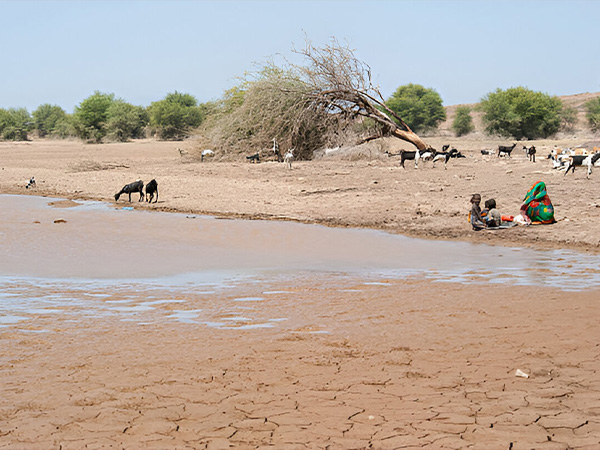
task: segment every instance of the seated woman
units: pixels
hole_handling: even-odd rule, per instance
[[[548,224],[555,223],[554,214],[554,209],[546,190],[546,186],[544,182],[538,181],[531,188],[526,195],[520,210],[521,215],[527,220],[534,224]]]

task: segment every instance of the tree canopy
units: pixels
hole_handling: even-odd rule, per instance
[[[28,112],[25,108],[14,108],[4,109],[0,108],[0,138],[7,140],[13,140],[18,141],[27,140],[28,136],[28,131],[30,131],[32,126],[31,118]]]
[[[102,138],[107,134],[107,130],[106,126],[108,119],[109,109],[114,100],[114,94],[108,94],[95,91],[94,94],[83,100],[79,105],[75,107],[75,111],[73,117],[75,130],[80,138],[97,142],[101,142]]]
[[[600,131],[600,97],[590,100],[585,103],[586,115],[590,126],[594,132]]]
[[[407,84],[398,88],[386,102],[387,106],[398,115],[416,132],[421,132],[436,128],[440,123],[446,119],[446,115],[440,95],[433,89],[424,87],[417,84]]]
[[[60,106],[48,104],[42,104],[32,113],[33,121],[33,127],[37,132],[39,137],[43,137],[55,133],[60,123],[67,120],[67,114]]]
[[[144,107],[135,106],[120,99],[117,99],[111,103],[107,111],[106,134],[109,139],[116,141],[124,142],[132,138],[140,138],[144,136],[144,130],[149,121],[147,112]]]
[[[170,93],[162,100],[152,103],[148,109],[151,127],[153,128],[160,139],[171,140],[181,140],[189,134],[190,130],[200,125],[202,121],[202,111],[197,105],[197,100],[192,95],[178,92]]]
[[[456,135],[459,137],[467,134],[474,130],[473,120],[471,114],[471,108],[465,105],[461,105],[456,108],[455,116],[452,124],[452,128]]]
[[[97,91],[76,107],[72,119],[72,125],[78,137],[95,142],[100,142],[106,139],[123,142],[133,138],[143,137],[145,128],[149,121],[148,114],[145,108],[133,105],[121,99],[116,99],[114,95]],[[68,124],[64,124],[56,130],[61,133],[68,132]]]
[[[561,121],[562,101],[557,97],[533,91],[523,87],[518,87],[505,90],[498,89],[483,98],[479,106],[483,112],[483,122],[488,133],[516,139],[525,138],[529,139],[546,138],[556,133],[560,129]]]

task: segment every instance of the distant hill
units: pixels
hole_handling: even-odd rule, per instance
[[[583,105],[589,100],[600,96],[600,92],[596,93],[587,93],[564,96],[559,96],[565,105],[575,108],[578,112],[578,121],[575,126],[575,129],[569,134],[592,134],[588,126],[586,117],[585,116],[586,112]],[[473,118],[473,122],[475,126],[475,131],[471,134],[483,134],[482,113],[474,110],[478,103],[473,104],[459,105],[454,105],[445,107],[447,117],[446,121],[441,123],[436,134],[444,136],[455,136],[451,128],[455,115],[457,107],[462,106],[469,106],[472,110],[471,114]]]

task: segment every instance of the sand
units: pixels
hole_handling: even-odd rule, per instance
[[[599,312],[600,289],[572,292],[553,288],[433,283],[423,279],[333,280],[297,278],[292,286],[269,280],[228,295],[261,296],[267,291],[280,293],[270,298],[269,311],[284,311],[289,319],[273,328],[224,330],[163,320],[144,327],[102,316],[89,321],[66,321],[54,314],[40,315],[37,325],[50,333],[0,328],[1,352],[0,449],[151,448],[596,448],[600,447]],[[334,158],[294,163],[292,171],[273,161],[254,164],[217,158],[201,163],[176,149],[195,150],[192,142],[174,143],[143,141],[124,144],[87,145],[77,142],[37,141],[22,143],[0,143],[0,192],[50,196],[62,199],[56,210],[80,199],[110,200],[122,185],[137,178],[158,180],[160,197],[157,205],[119,200],[119,206],[230,217],[261,218],[379,229],[435,239],[456,239],[493,244],[576,249],[597,255],[600,231],[597,225],[597,171],[587,180],[583,169],[566,176],[553,171],[540,150],[536,164],[528,162],[518,145],[511,159],[481,156],[478,151],[494,142],[460,141],[454,144],[468,157],[434,168],[429,163],[399,169],[397,159],[374,154],[368,159]],[[470,230],[465,218],[472,192],[495,198],[502,213],[515,214],[526,191],[538,178],[546,182],[559,219],[555,225],[476,233]],[[36,189],[24,189],[31,175],[37,179]],[[530,377],[515,376],[517,368]],[[536,145],[551,147],[552,141]]]

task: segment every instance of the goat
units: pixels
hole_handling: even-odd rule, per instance
[[[294,148],[292,148],[287,152],[285,153],[284,157],[284,161],[287,165],[288,164],[290,171],[292,168],[292,163],[294,159]]]
[[[284,160],[281,154],[279,149],[279,145],[276,140],[277,139],[273,138],[273,152],[276,157],[278,162],[283,162]]]
[[[423,162],[433,160],[437,153],[434,149],[430,149],[432,150],[426,150],[420,153],[420,158]]]
[[[401,150],[400,154],[401,158],[401,162],[400,163],[401,167],[405,168],[404,163],[407,160],[414,160],[415,162],[415,168],[418,168],[418,162],[420,158],[420,154],[419,150],[413,151],[411,151]]]
[[[515,147],[516,145],[516,143],[515,143],[511,146],[505,146],[499,145],[498,148],[498,152],[497,156],[499,157],[503,155],[507,155],[510,159],[511,155],[511,153]]]
[[[155,194],[156,194],[156,199],[154,203],[157,203],[158,199],[158,188],[157,183],[155,179],[152,179],[146,186],[146,201],[151,204]]]
[[[32,176],[29,181],[27,185],[26,184],[26,189],[32,188],[36,187],[36,182],[34,177]]]
[[[205,156],[214,156],[214,151],[209,149],[206,149],[201,152],[201,162],[203,162]]]
[[[136,192],[140,192],[140,197],[139,201],[144,200],[144,192],[143,190],[144,184],[142,180],[136,180],[136,181],[128,184],[123,187],[119,192],[115,194],[115,201],[118,201],[120,196],[123,194],[128,194],[129,198],[129,202],[131,202],[131,194]]]
[[[450,158],[465,158],[465,156],[459,152],[459,151],[454,148],[453,148],[448,152],[438,152],[434,157],[432,163],[434,168],[435,166],[435,162],[440,160],[444,160],[445,168],[446,171],[447,169],[447,162],[448,162]]]
[[[532,146],[528,148],[525,146],[523,146],[525,152],[528,157],[529,160],[535,163],[536,148],[532,144]]]
[[[553,169],[556,169],[561,170],[565,168],[566,160],[567,159],[569,158],[562,155],[556,156],[555,154],[551,153],[550,153],[547,158],[552,160]]]
[[[488,149],[482,149],[481,152],[482,155],[492,155],[494,154],[494,150]]]
[[[588,179],[591,174],[593,165],[600,159],[600,152],[593,155],[571,155],[570,159],[567,161],[566,165],[565,176],[570,169],[574,174],[575,166],[587,166],[588,170],[587,177]]]
[[[249,162],[258,163],[260,162],[259,154],[258,152],[252,155],[246,156],[246,158]]]
[[[186,153],[187,155],[187,151],[184,150],[180,148],[177,148],[178,152],[179,150],[180,156],[181,157],[183,157]]]

